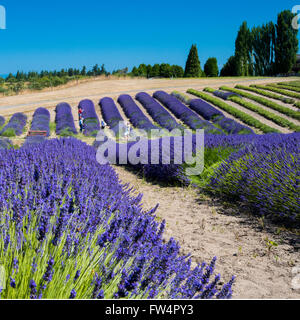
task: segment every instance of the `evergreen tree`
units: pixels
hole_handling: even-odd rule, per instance
[[[293,66],[296,61],[296,55],[298,51],[298,40],[297,38],[298,30],[293,29],[292,25],[292,21],[295,16],[296,15],[287,10],[286,10],[278,14],[276,29],[276,34],[275,57],[275,69],[277,73],[287,73],[291,71]]]
[[[207,77],[217,77],[219,75],[219,71],[217,61],[217,59],[213,57],[211,58],[209,58],[205,64],[204,69],[204,71]]]
[[[235,55],[237,66],[237,75],[240,76],[248,76],[253,74],[252,53],[252,36],[250,31],[247,25],[247,22],[243,22],[243,23],[240,28],[236,39],[235,46]]]
[[[200,77],[202,74],[202,72],[198,55],[198,53],[196,45],[192,45],[186,63],[185,72],[184,76],[187,77]]]
[[[220,75],[222,77],[232,76],[236,76],[237,74],[237,68],[235,56],[231,56],[225,64],[221,70]]]

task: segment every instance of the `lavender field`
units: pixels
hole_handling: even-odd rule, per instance
[[[54,112],[45,108],[37,108],[31,117],[21,113],[0,119],[0,259],[6,270],[6,287],[0,290],[1,299],[120,299],[125,298],[176,299],[226,299],[235,297],[235,289],[239,291],[239,273],[234,269],[219,274],[218,259],[212,251],[207,262],[195,261],[189,253],[183,253],[175,235],[169,238],[168,220],[159,220],[159,205],[145,210],[143,195],[135,193],[134,186],[122,182],[116,172],[119,168],[128,170],[138,177],[142,177],[147,184],[160,187],[196,191],[199,196],[212,197],[248,213],[253,221],[260,219],[270,226],[276,226],[294,234],[299,234],[300,220],[299,174],[300,162],[300,145],[299,112],[293,104],[280,105],[257,91],[253,97],[247,95],[248,87],[230,88],[224,87],[219,90],[207,88],[203,91],[191,89],[186,92],[153,91],[153,95],[142,91],[135,95],[121,94],[118,98],[102,97],[95,102],[88,99],[80,100],[76,107],[82,107],[86,126],[82,134],[78,132],[77,119],[70,104],[66,102],[57,104]],[[154,129],[165,129],[166,136],[143,140],[143,147],[149,151],[146,162],[115,166],[98,164],[96,154],[101,144],[96,138],[102,118],[118,139],[115,157],[120,160],[120,150],[125,147],[129,155],[132,150],[139,150],[139,140],[126,142],[120,129],[130,123],[132,128],[149,132]],[[204,171],[197,176],[186,176],[185,171],[189,164],[175,164],[177,137],[171,135],[174,128],[182,131],[189,128],[193,135],[193,154],[197,153],[197,129],[204,129]],[[165,165],[162,147],[166,138],[170,138],[170,163]],[[159,164],[151,164],[151,146],[158,145]],[[25,136],[24,129],[46,131],[47,136]],[[14,145],[15,139],[23,139],[21,146]],[[183,151],[185,138],[180,141]]]

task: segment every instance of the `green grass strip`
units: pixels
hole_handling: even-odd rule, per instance
[[[295,102],[295,100],[290,98],[285,97],[277,94],[259,89],[251,87],[240,85],[236,85],[235,88],[249,91],[254,92],[261,95],[266,96],[266,97],[282,101],[283,102],[289,104],[294,104]]]
[[[282,127],[286,127],[297,132],[300,132],[300,126],[298,126],[286,119],[274,114],[273,113],[268,111],[263,108],[246,101],[238,97],[234,96],[233,96],[228,99],[228,100],[232,101],[252,111],[253,111],[267,119],[281,126]]]
[[[295,111],[287,107],[282,106],[269,100],[265,98],[256,96],[246,92],[236,89],[225,86],[223,86],[219,89],[227,91],[234,92],[244,97],[257,102],[281,113],[291,117],[295,119],[300,120],[300,112]],[[264,88],[266,87],[261,86]]]
[[[282,94],[283,95],[298,99],[300,99],[300,94],[293,92],[281,89],[273,86],[267,85],[268,86],[258,85],[251,85],[251,87],[254,87],[267,90],[270,91]]]
[[[268,87],[269,86],[281,89],[285,89],[293,92],[297,92],[300,93],[300,88],[295,86],[285,85],[278,85],[280,84],[276,85],[271,84],[269,85],[268,83]]]
[[[244,123],[248,125],[256,128],[260,130],[265,133],[277,132],[281,132],[278,130],[273,128],[262,123],[258,120],[244,112],[241,111],[234,107],[233,107],[217,98],[211,96],[199,91],[193,89],[189,89],[187,92],[203,99],[211,103],[230,114],[239,119]]]

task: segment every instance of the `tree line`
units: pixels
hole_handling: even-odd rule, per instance
[[[239,29],[235,43],[235,54],[230,57],[222,69],[220,75],[223,76],[271,76],[279,74],[286,74],[290,72],[295,64],[298,50],[298,41],[297,37],[298,31],[292,28],[292,21],[295,16],[291,11],[285,10],[278,14],[277,23],[269,22],[260,26],[250,29],[245,20]]]
[[[18,94],[20,92],[25,89],[34,90],[41,90],[45,88],[51,87],[55,87],[66,84],[70,81],[74,80],[78,80],[89,77],[101,76],[102,75],[108,76],[110,74],[105,68],[104,63],[100,67],[97,63],[88,71],[85,65],[81,69],[71,68],[51,71],[47,71],[43,70],[39,72],[32,71],[25,73],[27,72],[18,71],[14,76],[11,72],[6,79],[0,78],[0,93],[4,94],[8,94],[11,92]]]
[[[164,78],[203,77],[207,76],[212,77],[212,76],[217,77],[219,73],[218,66],[216,58],[209,58],[206,63],[204,67],[204,72],[201,68],[196,45],[194,43],[190,50],[186,63],[185,69],[178,65],[171,65],[166,63],[158,64],[154,64],[153,66],[144,64],[140,64],[139,67],[133,67],[131,75],[149,78]]]

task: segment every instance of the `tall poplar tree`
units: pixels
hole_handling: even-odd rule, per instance
[[[292,21],[295,16],[291,11],[286,10],[280,13],[279,13],[276,26],[276,34],[275,57],[275,65],[276,73],[287,73],[291,71],[293,66],[296,61],[296,55],[298,51],[298,40],[297,38],[298,30],[293,29],[292,25]]]
[[[254,27],[252,30],[252,40],[254,59],[254,65],[255,75],[264,76],[274,75],[275,53],[275,42],[276,40],[275,27],[272,21],[260,27]]]
[[[237,75],[240,76],[246,76],[253,75],[252,49],[252,37],[246,21],[244,21],[240,28],[236,39],[235,46],[235,55],[237,66]]]

